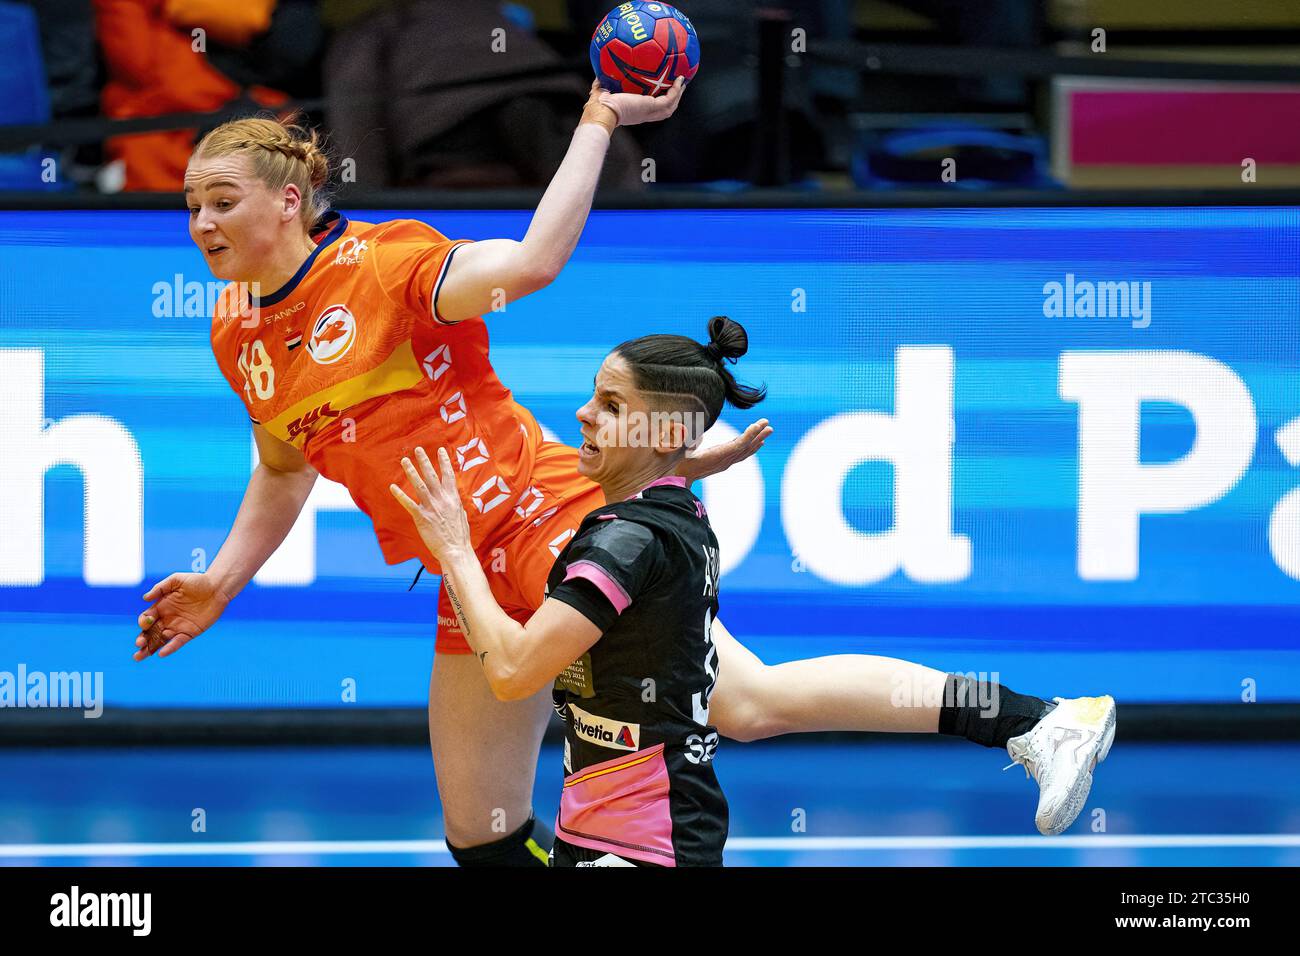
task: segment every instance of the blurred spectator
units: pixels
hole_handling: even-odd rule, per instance
[[[589,73],[562,70],[547,75],[493,80],[431,92],[422,92],[438,83],[562,65],[560,56],[519,23],[518,11],[508,14],[496,0],[322,0],[322,17],[335,32],[325,59],[324,80],[332,144],[340,159],[354,159],[355,181],[360,187],[419,186],[440,188],[533,187],[546,185],[563,157],[592,81]],[[601,183],[624,188],[641,187],[639,149],[627,130],[615,136]]]
[[[176,112],[216,110],[239,97],[240,85],[214,67],[205,54],[209,41],[235,47],[243,46],[268,29],[276,0],[241,0],[237,4],[218,0],[95,0],[97,34],[105,59],[108,77],[101,101],[104,114],[113,118],[144,117]],[[118,136],[107,143],[108,156],[125,163],[127,190],[180,190],[196,131],[189,129]],[[255,102],[274,107],[287,99],[281,91],[255,86],[247,91]]]
[[[1045,27],[1046,5],[1035,0],[990,0],[974,6],[965,0],[898,0],[901,4],[931,19],[942,32],[946,41],[960,46],[1035,49],[1042,43]],[[962,77],[956,83],[957,91],[963,99],[985,107],[1023,107],[1027,102],[1029,83],[1019,76]]]
[[[39,27],[52,115],[55,119],[95,115],[99,108],[98,67],[94,36],[94,15],[91,0],[18,0],[23,5],[34,7]]]
[[[320,59],[324,45],[324,30],[320,17],[318,0],[276,0],[267,30],[254,35],[247,43],[228,45],[220,41],[209,44],[208,57],[212,65],[243,87],[268,86],[298,98],[317,98],[322,92]]]
[[[5,94],[0,100],[0,125],[23,124],[42,124],[49,121],[51,114],[47,75],[41,48],[40,30],[36,14],[30,6],[0,1],[0,88]],[[34,148],[0,155],[0,189],[34,190],[63,188],[59,165]]]

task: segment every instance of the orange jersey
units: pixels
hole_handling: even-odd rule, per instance
[[[480,318],[448,325],[435,314],[436,296],[456,243],[419,221],[398,220],[377,224],[351,222],[339,215],[297,274],[280,290],[247,306],[247,291],[230,285],[217,306],[211,329],[212,348],[222,373],[244,402],[252,419],[278,438],[299,448],[318,473],[347,487],[355,503],[371,518],[386,562],[395,563],[418,556],[432,572],[441,573],[406,512],[391,495],[389,483],[408,486],[399,462],[421,444],[435,461],[438,447],[448,448],[476,548],[488,541],[506,541],[557,504],[554,494],[530,481],[543,439],[539,425],[500,382],[489,361],[487,329]]]

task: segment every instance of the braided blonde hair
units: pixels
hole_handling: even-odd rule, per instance
[[[230,121],[212,130],[203,137],[194,151],[195,158],[243,155],[251,160],[255,176],[276,193],[290,182],[297,186],[302,196],[301,215],[308,230],[327,210],[329,204],[325,189],[329,178],[329,161],[318,133],[295,122],[300,117],[294,116],[283,122],[277,119],[257,117]]]

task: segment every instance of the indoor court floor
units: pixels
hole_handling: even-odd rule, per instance
[[[717,769],[731,805],[728,865],[778,866],[1115,865],[1300,865],[1300,743],[1124,743],[1121,738],[1098,771],[1089,804],[1069,832],[1057,838],[1040,837],[1032,824],[1037,790],[1018,765],[1004,772],[1006,754],[947,739],[794,742],[790,739],[759,744],[728,743],[719,750]],[[452,865],[441,836],[431,759],[424,747],[327,747],[20,749],[0,750],[0,865]],[[553,820],[560,781],[558,748],[546,746],[534,801],[539,813]]]

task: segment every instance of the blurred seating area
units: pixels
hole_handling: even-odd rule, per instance
[[[960,190],[1300,186],[1300,0],[773,0],[680,0],[700,36],[703,64],[674,120],[619,132],[605,172],[604,187],[635,192],[665,187],[730,192],[761,186],[828,192],[953,187]],[[543,187],[560,160],[592,77],[586,57],[592,29],[614,4],[608,0],[0,0],[0,190],[103,193],[176,191],[194,138],[232,114],[298,112],[327,131],[336,161],[348,160],[339,187],[343,193],[409,188],[476,190]]]

